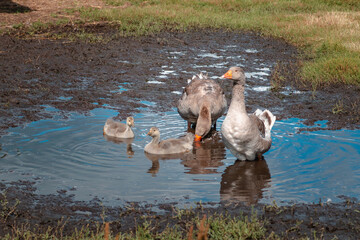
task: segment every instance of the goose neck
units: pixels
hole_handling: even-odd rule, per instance
[[[160,140],[160,136],[154,136],[152,139],[151,144],[159,144]]]
[[[238,112],[246,113],[245,102],[244,88],[244,84],[239,83],[238,81],[234,81],[234,83],[232,91],[232,97],[230,105],[230,108],[236,108]]]
[[[200,108],[199,117],[198,116],[195,132],[195,134],[204,137],[210,131],[212,122],[211,120],[211,116],[210,103],[206,101],[207,102],[203,102]]]

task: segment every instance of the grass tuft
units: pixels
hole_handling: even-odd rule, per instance
[[[358,54],[348,53],[344,55],[340,54],[326,55],[315,59],[311,61],[305,62],[301,73],[304,79],[306,79],[312,83],[315,88],[326,85],[333,84],[341,84],[360,85],[360,58]]]

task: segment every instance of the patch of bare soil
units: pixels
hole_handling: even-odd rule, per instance
[[[66,40],[19,39],[8,35],[0,36],[0,122],[1,134],[5,134],[10,127],[20,126],[29,122],[46,118],[52,118],[55,112],[47,110],[49,106],[57,109],[64,118],[72,111],[87,113],[92,109],[99,107],[116,109],[119,113],[118,118],[122,119],[144,107],[139,100],[154,102],[153,111],[162,112],[172,109],[179,95],[170,93],[174,91],[181,91],[187,79],[200,70],[209,72],[209,76],[221,76],[230,66],[241,64],[247,73],[256,72],[262,66],[275,66],[276,62],[282,65],[281,71],[287,76],[286,86],[289,90],[285,93],[281,90],[276,92],[268,91],[259,92],[252,90],[260,84],[257,78],[250,77],[247,82],[249,89],[246,96],[248,111],[253,111],[258,108],[269,108],[279,119],[293,117],[305,119],[310,123],[320,120],[328,120],[328,128],[359,128],[360,91],[358,87],[334,86],[314,93],[298,83],[295,77],[295,72],[297,50],[292,46],[275,39],[264,38],[254,33],[211,31],[177,32],[165,32],[155,36],[136,38],[117,38],[107,43],[70,42]],[[64,228],[64,234],[71,234],[74,228],[88,224],[95,229],[95,222],[102,222],[101,214],[103,210],[99,201],[87,202],[76,202],[65,191],[55,195],[36,195],[32,183],[18,182],[0,185],[2,191],[7,191],[7,196],[12,203],[19,198],[20,204],[16,210],[0,222],[0,237],[12,231],[12,225],[26,223],[40,230],[49,226],[56,227],[63,217],[67,222]],[[268,220],[267,229],[279,234],[285,232],[284,238],[297,238],[304,235],[311,236],[313,231],[320,233],[327,239],[336,236],[340,239],[356,239],[359,233],[359,203],[353,199],[340,204],[316,204],[266,208],[263,204],[255,206],[262,218]],[[115,232],[132,230],[145,219],[140,216],[153,216],[156,231],[160,231],[168,224],[186,224],[185,220],[174,220],[172,204],[160,206],[166,213],[156,214],[149,208],[134,205],[133,209],[118,207],[106,207],[107,221],[111,222],[111,229]],[[226,213],[237,214],[241,211],[248,214],[251,208],[240,204],[196,209],[197,213]],[[164,66],[170,67],[180,74],[165,80],[158,77]],[[93,26],[93,33],[107,34],[112,29],[110,25]],[[221,82],[230,99],[231,82]],[[203,51],[222,57],[216,59],[199,55]],[[161,81],[163,84],[147,84],[151,80]],[[224,46],[236,46],[224,52]],[[227,64],[213,66],[216,61]],[[120,87],[126,86],[127,91],[119,91]],[[254,48],[259,51],[247,51]]]
[[[12,28],[12,26],[16,24],[20,24],[29,25],[35,22],[54,22],[60,18],[67,18],[65,19],[75,20],[77,16],[75,15],[70,15],[66,13],[66,9],[70,9],[75,8],[84,7],[103,8],[105,5],[103,1],[99,0],[78,0],[74,1],[68,0],[58,0],[54,1],[40,0],[0,0],[0,28]]]
[[[178,215],[176,211],[176,203],[171,203],[154,205],[150,204],[133,202],[121,207],[103,206],[98,198],[90,202],[74,201],[72,194],[68,195],[66,191],[60,191],[55,195],[40,195],[34,194],[35,188],[32,182],[21,181],[6,184],[0,183],[0,190],[6,192],[7,207],[4,216],[0,216],[0,235],[13,234],[13,230],[24,226],[36,233],[44,233],[51,227],[53,233],[59,237],[70,236],[74,233],[75,229],[79,230],[85,226],[95,232],[99,230],[98,226],[106,222],[110,223],[110,230],[113,236],[119,233],[134,232],[137,226],[141,226],[146,221],[151,223],[150,228],[154,232],[161,233],[167,226],[172,227],[176,225],[185,230],[184,239],[188,236],[185,235],[189,230],[194,217],[206,215],[221,214],[237,217],[241,215],[250,217],[255,212],[259,220],[264,220],[268,237],[273,232],[283,239],[297,239],[304,237],[323,239],[358,239],[360,228],[360,203],[355,199],[344,198],[344,202],[335,204],[322,203],[306,204],[296,204],[289,206],[266,205],[260,204],[250,207],[242,203],[236,204],[229,204],[203,203],[194,208],[187,214]],[[20,203],[12,212],[12,209],[18,199]],[[4,197],[0,195],[0,201],[5,201]]]

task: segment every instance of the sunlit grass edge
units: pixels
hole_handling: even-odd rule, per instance
[[[315,88],[330,84],[341,84],[360,85],[359,61],[360,47],[360,1],[354,0],[343,1],[339,0],[250,0],[201,0],[195,1],[181,0],[103,0],[108,5],[103,8],[77,8],[67,12],[80,15],[81,23],[98,22],[112,23],[117,30],[119,36],[133,37],[156,34],[162,31],[187,31],[193,29],[202,29],[206,28],[227,30],[254,31],[258,32],[265,36],[280,38],[298,47],[302,52],[299,58],[303,64],[299,71],[299,75],[304,83],[308,83]],[[81,40],[93,42],[106,41],[107,39],[85,31],[73,33],[53,35],[53,37],[67,37],[73,40]],[[46,28],[47,23],[34,23],[29,32],[33,34],[40,28]],[[66,24],[66,20],[60,20],[58,24]],[[13,28],[22,28],[20,24]],[[324,44],[328,49],[324,52]]]
[[[266,36],[281,38],[303,50],[302,58],[306,59],[300,71],[300,75],[304,82],[309,82],[315,89],[324,85],[338,83],[360,85],[360,62],[357,56],[360,52],[360,12],[360,2],[348,0],[349,1],[324,0],[320,1],[310,0],[299,0],[287,1],[283,0],[253,1],[244,0],[240,1],[177,1],[173,0],[161,1],[138,1],[107,0],[106,3],[117,7],[104,9],[81,9],[80,12],[83,19],[95,21],[103,21],[118,22],[121,35],[126,36],[135,36],[153,34],[165,30],[183,30],[207,28],[231,30],[246,30],[257,31]],[[324,43],[330,48],[339,48],[335,55],[333,51],[322,51]]]

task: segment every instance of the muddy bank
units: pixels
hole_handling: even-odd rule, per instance
[[[157,106],[152,109],[158,112],[170,110],[175,105],[178,95],[169,93],[176,91],[181,91],[188,78],[200,71],[207,71],[210,76],[221,76],[231,65],[241,65],[250,76],[247,80],[248,88],[247,101],[248,111],[253,111],[257,108],[268,108],[280,119],[294,117],[305,119],[310,125],[318,120],[328,120],[328,128],[334,129],[358,127],[360,118],[360,91],[358,87],[342,86],[329,87],[315,93],[298,83],[295,72],[297,49],[279,40],[265,38],[253,33],[235,33],[219,31],[194,31],[183,33],[162,33],[156,36],[137,38],[117,38],[107,43],[70,42],[66,40],[52,40],[42,39],[22,40],[8,35],[0,37],[0,114],[0,128],[3,135],[9,127],[16,127],[36,120],[53,117],[54,112],[46,109],[54,106],[65,119],[69,110],[85,113],[97,107],[113,108],[119,111],[118,118],[122,119],[142,107],[141,100],[154,102]],[[272,74],[278,76],[278,69],[286,76],[285,87],[275,91],[253,91],[260,81],[250,75],[265,64],[272,66]],[[98,34],[111,34],[111,27],[101,26],[91,27],[91,31]],[[166,79],[159,77],[165,66],[179,73]],[[227,92],[230,98],[231,86],[230,82],[220,82]],[[148,81],[157,81],[161,83],[149,88]],[[270,76],[265,76],[264,83],[270,87]],[[217,57],[201,55],[202,52],[210,53]],[[120,85],[123,89],[126,83],[126,91],[119,91]],[[70,27],[67,31],[73,31]]]
[[[201,218],[204,214],[208,216],[215,214],[223,214],[237,217],[242,216],[252,216],[255,212],[259,220],[264,220],[268,236],[273,232],[283,239],[298,239],[302,237],[316,237],[320,239],[357,239],[360,231],[360,203],[355,199],[349,199],[345,198],[343,203],[332,204],[328,203],[298,204],[284,206],[256,204],[253,208],[243,204],[230,204],[204,203],[198,204],[185,214],[179,215],[176,203],[171,203],[152,205],[145,202],[139,203],[133,202],[121,207],[104,206],[98,198],[88,202],[74,201],[70,192],[60,191],[53,195],[36,195],[34,186],[32,182],[20,181],[0,185],[0,190],[6,193],[6,198],[0,194],[0,201],[8,201],[7,208],[3,208],[0,224],[0,235],[13,234],[14,229],[27,229],[37,233],[45,233],[49,228],[53,230],[49,233],[61,236],[70,236],[74,233],[75,229],[79,230],[85,226],[93,232],[102,231],[102,224],[108,221],[113,236],[120,232],[125,233],[134,232],[137,226],[141,226],[145,221],[150,222],[152,232],[162,232],[167,226],[171,227],[178,225],[183,229],[185,234],[191,229],[189,223],[197,216]],[[12,209],[18,199],[21,202]]]

